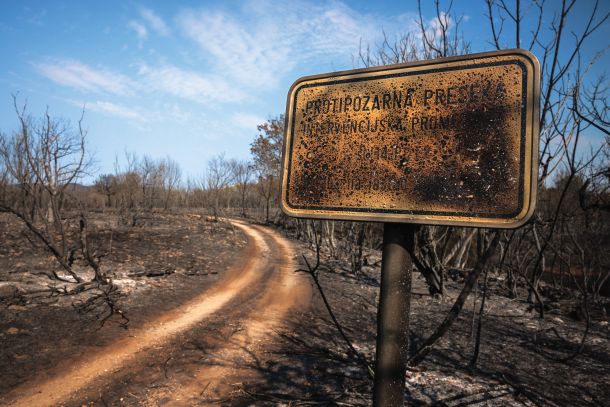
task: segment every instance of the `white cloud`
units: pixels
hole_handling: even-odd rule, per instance
[[[177,22],[184,34],[196,43],[214,62],[217,70],[226,73],[244,85],[254,88],[272,87],[298,64],[314,61],[348,61],[357,50],[361,39],[365,42],[372,40],[380,35],[381,22],[377,17],[357,13],[344,4],[335,2],[325,5],[314,5],[296,2],[282,4],[259,2],[247,3],[242,13],[249,17],[240,21],[225,12],[205,10],[186,10],[178,15]]]
[[[132,20],[128,22],[128,27],[134,30],[139,40],[143,41],[144,40],[148,37],[148,33],[147,29],[144,25],[137,21],[133,20]]]
[[[169,35],[170,31],[169,28],[163,19],[156,14],[150,9],[146,8],[143,8],[139,11],[142,17],[149,25],[154,30],[160,35],[165,36]]]
[[[134,109],[107,101],[97,101],[85,105],[85,109],[121,118],[130,120],[134,120],[142,122],[146,121],[144,115]]]
[[[220,12],[188,12],[181,15],[179,19],[181,27],[187,36],[194,40],[200,47],[212,56],[217,63],[217,67],[220,71],[224,71],[245,84],[256,86],[261,86],[274,80],[279,70],[289,70],[292,64],[282,56],[288,51],[282,48],[282,44],[274,41],[274,36],[271,32],[273,27],[258,31],[240,24],[233,18]]]
[[[433,18],[429,21],[428,26],[428,31],[431,31],[434,38],[439,38],[443,35],[443,30],[450,30],[454,25],[453,17],[445,12],[441,12],[438,18]]]
[[[78,61],[69,59],[63,59],[52,62],[35,65],[38,72],[44,76],[61,85],[67,86],[84,92],[109,93],[119,95],[129,95],[133,94],[133,83],[127,76],[104,69],[95,69]]]
[[[444,30],[453,36],[452,30],[454,30],[456,23],[450,14],[442,11],[437,18],[437,16],[433,17],[426,21],[424,21],[424,27],[428,41],[438,47],[439,43],[442,39],[443,31]],[[424,52],[424,47],[423,34],[417,18],[411,18],[409,25],[409,30],[413,33],[416,40],[416,44],[419,52]]]
[[[141,65],[139,72],[141,78],[147,85],[148,89],[159,91],[173,95],[182,98],[205,104],[210,104],[216,102],[230,102],[242,100],[246,95],[235,87],[232,86],[220,77],[210,76],[204,76],[192,71],[184,70],[174,66],[168,65],[158,68]]]
[[[138,46],[142,47],[144,41],[148,39],[150,27],[153,31],[162,36],[167,36],[170,32],[169,28],[162,18],[155,14],[151,9],[145,8],[140,8],[140,15],[143,20],[130,20],[127,26],[135,32],[140,42]]]
[[[265,119],[257,115],[243,112],[238,112],[231,117],[231,121],[233,124],[242,128],[249,129],[256,132],[256,127],[257,125],[265,123]]]
[[[136,92],[140,94],[154,92],[160,92],[164,94],[205,104],[234,102],[243,100],[247,95],[238,86],[234,86],[218,75],[203,75],[197,72],[182,69],[172,65],[150,66],[143,64],[139,67],[138,76],[133,79],[122,74],[103,69],[95,69],[76,60],[63,59],[48,63],[42,63],[35,66],[39,73],[58,84],[78,90],[84,93],[92,93],[111,94],[121,96],[134,96]],[[107,113],[111,109],[110,105],[105,105]],[[100,104],[99,109],[105,109]]]
[[[333,2],[318,5],[299,1],[275,3],[262,0],[252,0],[236,10],[223,11],[219,8],[187,9],[178,14],[175,21],[183,34],[195,44],[199,53],[203,52],[208,63],[197,62],[203,69],[186,69],[179,66],[179,61],[168,63],[168,56],[155,57],[157,61],[140,62],[138,73],[129,76],[98,67],[92,67],[76,60],[60,59],[35,65],[38,72],[58,84],[85,92],[129,96],[149,97],[154,93],[161,95],[168,101],[173,97],[208,105],[237,102],[260,95],[260,91],[274,88],[299,66],[321,66],[349,68],[360,43],[373,43],[380,38],[382,25],[389,33],[404,30],[407,15],[398,15],[391,19],[357,12],[341,2]],[[154,35],[170,35],[169,25],[152,10],[144,7],[139,9],[139,15],[127,23],[140,40],[140,46]],[[109,102],[100,101],[91,106],[92,110],[136,120],[155,120],[154,111],[135,110]],[[234,125],[253,129],[265,119],[244,112],[232,114]]]

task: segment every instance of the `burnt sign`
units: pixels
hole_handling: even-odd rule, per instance
[[[282,208],[288,215],[300,217],[512,228],[523,224],[533,212],[536,200],[539,110],[539,63],[533,54],[522,50],[503,51],[304,77],[294,83],[288,94],[282,178]]]

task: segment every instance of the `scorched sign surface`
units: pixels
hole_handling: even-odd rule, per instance
[[[495,52],[305,77],[296,81],[288,93],[282,177],[282,209],[290,216],[317,218],[515,228],[524,223],[533,212],[536,195],[539,100],[539,64],[534,55],[522,49]]]

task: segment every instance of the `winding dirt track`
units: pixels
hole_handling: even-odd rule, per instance
[[[163,348],[170,346],[173,339],[207,323],[224,324],[239,324],[240,328],[226,341],[219,341],[205,364],[192,366],[188,374],[169,379],[165,388],[171,389],[171,395],[153,392],[138,400],[138,405],[156,405],[161,398],[164,405],[191,405],[205,403],[205,399],[219,399],[231,391],[231,384],[255,378],[256,371],[248,367],[247,359],[263,358],[265,345],[273,340],[274,329],[279,328],[290,311],[307,307],[311,298],[310,284],[302,275],[295,273],[294,253],[289,242],[270,229],[251,225],[238,221],[230,221],[248,236],[248,246],[243,256],[218,283],[184,305],[150,322],[140,329],[87,357],[73,361],[71,369],[54,373],[50,379],[33,381],[13,390],[7,397],[11,406],[50,406],[70,404],[111,387],[127,371],[134,372],[149,366],[151,356],[158,354],[157,362],[163,363]],[[143,359],[149,360],[145,367]]]

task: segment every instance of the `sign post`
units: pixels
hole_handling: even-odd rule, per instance
[[[407,355],[409,299],[412,266],[408,254],[414,243],[415,224],[500,228],[515,228],[524,224],[534,212],[537,190],[540,80],[539,64],[535,56],[527,51],[516,49],[303,77],[294,83],[288,93],[282,171],[281,208],[287,215],[305,218],[385,222],[378,327],[374,404],[380,406],[402,405]]]
[[[385,223],[384,229],[380,292],[377,323],[376,359],[374,383],[373,406],[402,406],[404,402],[405,371],[408,357],[409,339],[410,300],[412,270],[409,252],[413,250],[415,230],[415,226],[411,224]]]

